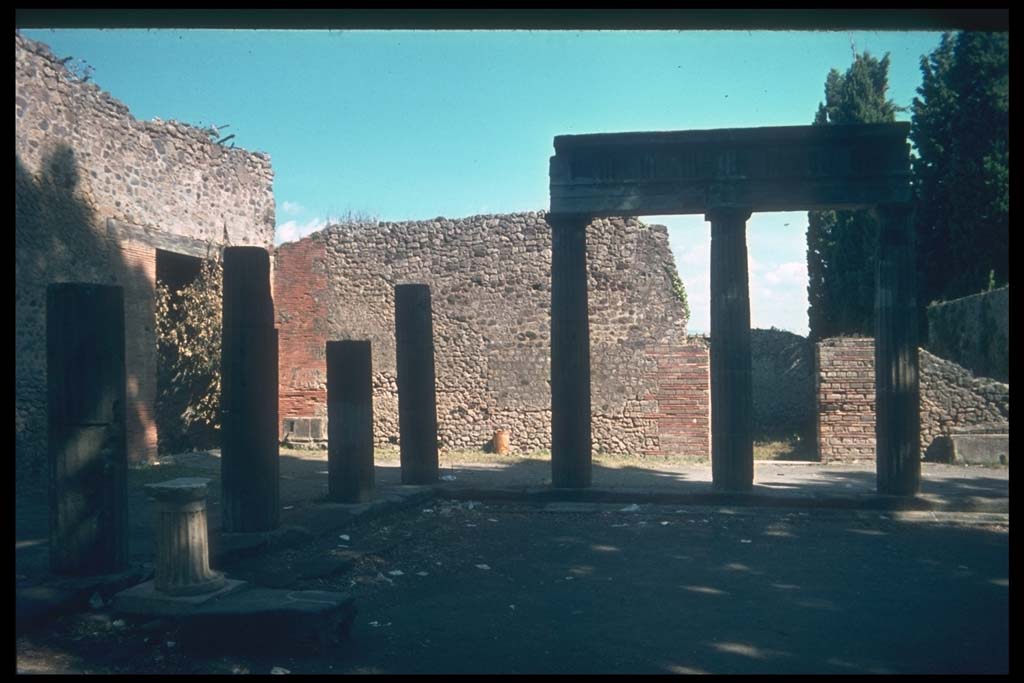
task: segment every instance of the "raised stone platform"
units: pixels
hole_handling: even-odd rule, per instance
[[[245,582],[228,579],[226,587],[214,593],[197,596],[167,596],[156,591],[152,580],[116,595],[112,606],[115,612],[144,617],[170,618],[181,623],[180,638],[189,646],[199,648],[219,648],[237,650],[271,650],[279,648],[297,648],[314,651],[334,645],[346,639],[356,612],[353,599],[345,594],[321,591],[294,591],[255,587]]]

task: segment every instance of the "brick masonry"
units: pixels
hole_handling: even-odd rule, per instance
[[[439,433],[442,449],[477,449],[486,446],[497,429],[510,429],[512,448],[524,451],[550,449],[550,229],[541,212],[413,222],[333,225],[298,242],[281,245],[276,251],[275,302],[281,334],[280,409],[282,438],[295,442],[314,442],[326,436],[325,342],[330,339],[371,339],[373,359],[375,441],[379,445],[398,443],[393,316],[395,283],[420,282],[432,285]],[[647,226],[633,219],[597,220],[588,230],[593,435],[595,451],[655,456],[673,454],[709,457],[707,342],[685,336],[685,310],[671,288],[674,267],[664,226]]]
[[[50,282],[91,282],[123,285],[125,292],[129,460],[145,461],[156,457],[157,434],[154,419],[156,388],[156,348],[153,298],[157,248],[192,254],[216,251],[226,244],[272,247],[275,221],[269,156],[215,145],[206,132],[183,123],[135,120],[125,106],[93,84],[80,82],[44,44],[16,37],[16,474],[41,477],[46,469],[45,287]]]
[[[875,455],[875,407],[874,340],[869,338],[831,338],[816,344],[816,388],[818,419],[817,437],[820,456],[823,461],[862,459],[873,459]],[[923,349],[919,349],[921,420],[921,453],[926,457],[932,452],[937,437],[974,426],[1008,425],[1008,384],[974,376],[962,367],[937,357]]]

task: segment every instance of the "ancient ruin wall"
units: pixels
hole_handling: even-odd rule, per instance
[[[871,459],[875,458],[875,405],[874,340],[869,338],[833,338],[818,342],[816,349],[818,421],[818,445],[822,461],[836,460]],[[921,453],[926,454],[937,436],[950,434],[953,429],[971,425],[1008,424],[1009,394],[1007,384],[974,376],[962,367],[939,358],[923,349],[919,349],[920,389]]]
[[[993,378],[1005,382],[1009,381],[1009,295],[1007,286],[1002,288],[950,301],[930,305],[927,310],[929,331],[928,347],[930,351],[940,357],[954,362],[968,369],[976,375]]]
[[[129,459],[139,462],[156,456],[156,438],[153,409],[156,393],[156,352],[153,299],[157,248],[202,257],[226,244],[272,247],[275,220],[270,157],[216,145],[205,132],[181,123],[135,120],[126,107],[92,83],[82,83],[42,44],[16,35],[16,456],[18,471],[41,472],[46,452],[45,289],[49,282],[73,281],[123,284],[125,288]]]
[[[814,357],[813,344],[805,337],[775,328],[751,330],[753,426],[755,440],[772,440],[789,438],[796,434],[803,438],[812,439],[815,426]]]
[[[325,342],[331,339],[371,339],[373,356],[375,440],[379,445],[398,443],[397,390],[395,383],[394,285],[426,282],[432,289],[439,432],[442,449],[481,449],[498,428],[510,429],[513,448],[526,451],[550,448],[550,286],[551,234],[542,212],[411,222],[332,226],[301,241],[278,246],[275,265],[275,301],[280,329],[282,437],[297,443],[326,439]],[[684,308],[671,287],[675,272],[665,228],[630,219],[598,220],[588,229],[593,435],[596,452],[708,455],[707,344],[686,338]]]

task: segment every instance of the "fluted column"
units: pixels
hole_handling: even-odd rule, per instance
[[[145,485],[146,493],[156,501],[156,518],[157,554],[154,581],[156,590],[174,596],[199,595],[216,591],[225,586],[225,579],[222,574],[211,570],[209,564],[207,515],[206,511],[207,483],[211,480],[204,478],[181,478],[160,483]]]
[[[718,490],[733,491],[749,491],[753,484],[751,347],[749,289],[746,238],[746,222],[752,213],[749,208],[728,206],[707,209],[706,220],[711,222],[710,322],[711,331],[710,357],[713,487]]]
[[[920,487],[920,439],[919,390],[914,238],[909,204],[878,206],[879,238],[876,267],[875,332],[876,416],[876,464],[878,493],[897,495],[916,495]]]

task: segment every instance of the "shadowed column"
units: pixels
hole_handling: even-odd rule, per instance
[[[876,414],[876,453],[877,489],[879,493],[898,495],[915,495],[920,489],[920,470],[919,391],[914,239],[909,205],[878,206],[879,236],[876,270],[875,331]]]
[[[586,229],[590,221],[590,216],[574,214],[548,214],[547,220],[552,229],[551,307],[551,336],[552,486],[560,488],[584,488],[591,486],[591,407],[589,329],[586,252]]]
[[[221,403],[221,458],[223,531],[228,532],[247,532],[270,531],[277,527],[279,518],[278,385],[278,352],[269,277],[269,253],[260,247],[228,247],[224,249]]]
[[[438,481],[437,425],[435,391],[434,347],[432,331],[430,286],[423,284],[395,285],[395,314],[397,378],[399,401],[399,413],[401,480],[403,484],[429,484]]]
[[[114,573],[127,567],[126,499],[127,460],[125,426],[126,386],[123,290],[118,286],[63,283],[48,285],[46,303],[49,491],[50,509],[50,563],[53,572],[80,575]]]
[[[740,207],[709,208],[705,219],[711,223],[710,306],[710,356],[713,488],[717,490],[736,491],[750,491],[753,481],[751,347],[748,269],[745,230],[751,211]]]
[[[327,380],[328,442],[329,499],[344,502],[367,502],[372,499],[374,488],[374,469],[371,341],[327,341],[326,346]]]

